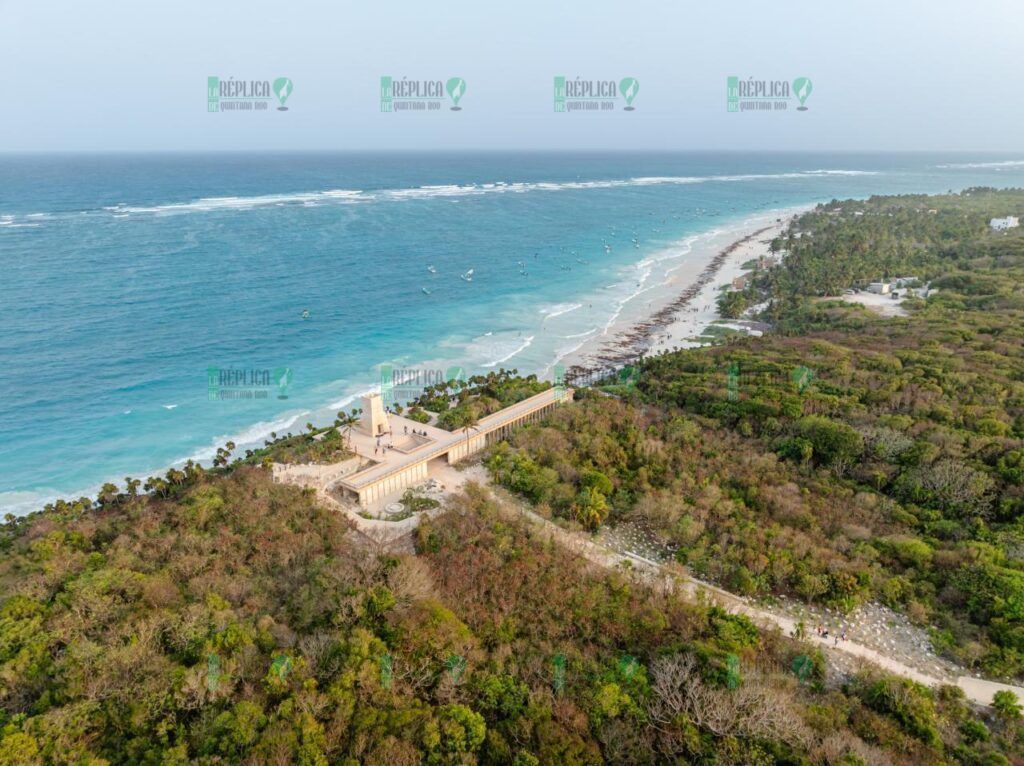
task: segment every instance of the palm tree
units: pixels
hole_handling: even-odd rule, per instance
[[[97,498],[96,504],[102,507],[110,506],[115,504],[121,499],[116,485],[110,482],[103,484]]]
[[[163,479],[159,477],[150,477],[143,486],[144,491],[149,492],[153,492],[158,495],[164,497],[166,496],[169,488],[168,483]]]
[[[172,486],[176,486],[184,484],[187,478],[185,473],[178,469],[171,468],[167,471],[166,476],[167,483]]]
[[[204,474],[204,470],[202,466],[190,459],[186,462],[184,470],[187,479],[192,482],[198,481]]]
[[[466,438],[466,449],[465,456],[469,456],[469,432],[472,430],[478,430],[478,417],[474,411],[468,407],[465,408],[456,416],[454,424],[455,428],[462,431]]]
[[[347,415],[343,410],[337,413],[338,417],[337,422],[340,428],[342,428],[346,436],[346,443],[351,447],[351,432],[354,426],[358,424],[359,420],[359,416],[362,412],[361,408],[353,408]]]
[[[126,487],[129,497],[133,498],[137,497],[139,488],[141,481],[130,477],[126,477],[125,480]]]
[[[236,448],[236,444],[232,441],[228,441],[223,448],[218,448],[216,455],[212,462],[214,467],[221,466],[227,466],[229,463],[232,451]]]

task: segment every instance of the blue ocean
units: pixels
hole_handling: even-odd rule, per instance
[[[836,198],[884,193],[939,192],[981,185],[1024,186],[1024,158],[992,155],[868,154],[302,154],[0,155],[0,511],[24,514],[57,497],[91,494],[104,481],[152,475],[187,459],[207,459],[229,439],[242,447],[313,423],[325,423],[380,381],[380,365],[477,371],[506,367],[546,375],[555,363],[605,328],[661,272],[641,265],[686,257],[696,238],[741,227],[751,217]]]

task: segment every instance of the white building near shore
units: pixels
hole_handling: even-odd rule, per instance
[[[1008,216],[1004,218],[995,218],[991,219],[989,224],[991,229],[994,231],[1003,231],[1020,226],[1019,225],[1019,218],[1015,216]]]

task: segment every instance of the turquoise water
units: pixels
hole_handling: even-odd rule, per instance
[[[977,185],[1024,186],[1024,160],[1003,155],[616,154],[154,155],[0,156],[0,425],[0,510],[16,513],[34,509],[47,499],[93,491],[102,481],[146,476],[190,457],[206,459],[229,438],[241,446],[327,419],[379,380],[378,365],[479,370],[512,367],[548,374],[554,361],[597,333],[661,273],[649,264],[684,258],[700,234],[736,227],[755,214],[840,197],[903,192],[937,192]],[[207,376],[209,368],[253,372],[265,399],[210,398]],[[285,368],[292,372],[284,400],[260,375]]]

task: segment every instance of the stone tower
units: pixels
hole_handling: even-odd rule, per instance
[[[362,402],[362,412],[359,426],[361,431],[375,437],[390,432],[389,423],[380,394],[374,393],[363,397]]]

